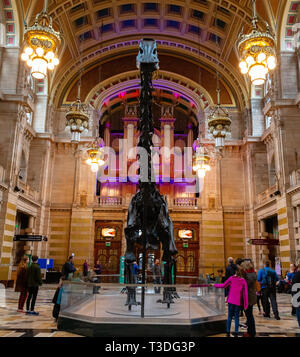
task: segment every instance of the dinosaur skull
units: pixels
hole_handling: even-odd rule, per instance
[[[156,42],[155,40],[146,38],[146,39],[141,40],[139,43],[139,52],[136,59],[137,67],[138,68],[140,68],[140,64],[143,63],[151,63],[155,64],[155,69],[158,69],[158,63],[159,61],[157,55],[157,49]]]

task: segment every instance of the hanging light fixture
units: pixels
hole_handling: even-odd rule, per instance
[[[71,104],[68,111],[66,115],[66,131],[71,133],[71,142],[76,143],[80,142],[81,133],[88,133],[89,125],[89,117],[86,105],[80,101],[80,96],[81,78],[78,85],[78,91],[77,100]]]
[[[218,56],[218,60],[216,77],[217,81],[216,89],[217,95],[217,105],[211,108],[208,118],[208,127],[209,131],[215,140],[215,148],[221,151],[225,144],[225,140],[226,136],[230,133],[230,129],[231,121],[228,113],[226,109],[221,106],[220,101],[220,95],[219,74],[218,67],[220,62],[220,58],[217,53],[218,45],[217,35],[216,38],[216,57]],[[216,6],[215,21],[217,21],[217,8]]]
[[[223,108],[220,104],[220,90],[218,87],[217,92],[217,105],[212,108],[208,117],[208,125],[209,131],[215,140],[215,147],[220,150],[224,147],[225,143],[225,139],[230,132],[231,119],[229,117],[227,110]]]
[[[37,79],[44,79],[47,75],[47,69],[52,70],[60,63],[57,56],[57,50],[61,41],[60,33],[55,31],[52,26],[52,18],[47,12],[48,0],[45,0],[42,12],[36,15],[35,21],[33,25],[29,27],[25,27],[24,38],[24,50],[20,57],[30,67],[32,76]]]
[[[199,146],[196,148],[196,152],[194,153],[193,160],[193,171],[197,172],[198,177],[200,178],[204,178],[206,173],[206,172],[211,170],[211,168],[209,164],[210,160],[210,156],[207,153],[206,154],[203,146]]]
[[[87,149],[88,158],[86,161],[87,164],[91,166],[91,171],[93,172],[97,172],[100,166],[103,166],[105,162],[104,159],[104,153],[103,149],[100,145],[99,140],[95,140],[90,148]]]
[[[245,34],[241,31],[237,44],[238,50],[240,54],[240,61],[239,66],[242,74],[249,74],[252,84],[256,85],[260,85],[264,83],[268,72],[276,67],[276,57],[275,36],[270,31],[269,26],[267,23],[265,32],[258,30],[257,24],[258,20],[256,12],[256,0],[252,0],[253,11],[252,28],[249,33]]]
[[[88,133],[89,125],[89,117],[87,108],[86,104],[81,102],[81,94],[82,72],[82,62],[81,49],[80,51],[80,70],[78,84],[77,100],[71,104],[68,111],[66,115],[66,131],[71,133],[71,142],[76,143],[80,142],[80,138],[82,133]]]

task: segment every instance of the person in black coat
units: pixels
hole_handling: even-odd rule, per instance
[[[75,257],[71,256],[68,259],[68,260],[63,266],[62,270],[62,274],[63,278],[67,280],[71,278],[73,274],[76,270],[76,268],[74,266],[74,258]]]
[[[293,297],[292,301],[293,305],[296,309],[296,314],[298,322],[299,327],[300,329],[300,297],[297,298],[296,295],[299,295],[300,287],[300,263],[298,266],[298,269],[295,274],[292,280],[292,287]],[[299,287],[296,287],[295,284],[299,284]],[[296,305],[298,306],[295,306]]]

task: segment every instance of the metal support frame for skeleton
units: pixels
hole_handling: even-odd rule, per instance
[[[146,282],[145,272],[146,264],[146,251],[148,248],[159,249],[162,242],[163,255],[162,259],[165,263],[164,284],[173,284],[172,271],[176,273],[176,262],[173,257],[177,252],[173,235],[173,225],[168,212],[168,207],[163,197],[156,188],[152,163],[152,138],[154,130],[152,115],[152,77],[153,73],[158,67],[158,61],[156,43],[153,39],[143,39],[139,45],[139,52],[137,58],[137,67],[140,68],[141,84],[141,89],[139,101],[139,115],[138,128],[140,135],[138,144],[139,176],[139,190],[133,197],[129,206],[128,212],[127,225],[125,229],[125,234],[127,245],[127,249],[125,255],[125,275],[126,283],[134,283],[133,276],[132,263],[136,258],[134,254],[134,243],[142,245],[143,251],[142,280],[142,285]],[[164,288],[163,299],[157,302],[167,303],[168,307],[173,303],[173,299],[178,297],[174,288]],[[131,305],[139,305],[140,303],[136,301],[136,292],[134,287],[127,287],[127,301],[128,309],[131,310]],[[144,305],[145,289],[143,285],[141,299],[141,317],[144,317]]]

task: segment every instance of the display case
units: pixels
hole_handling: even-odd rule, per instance
[[[175,285],[176,292],[178,297],[173,299],[174,302],[169,305],[163,302],[163,290],[171,286],[150,284],[140,285],[126,285],[135,288],[137,305],[132,305],[130,310],[127,304],[127,287],[123,284],[97,284],[71,281],[73,282],[64,282],[61,303],[61,308],[58,323],[58,328],[86,336],[112,336],[116,337],[129,336],[203,336],[225,332],[225,303],[224,290],[205,285]],[[142,286],[145,290],[144,315],[141,318],[141,296]]]

